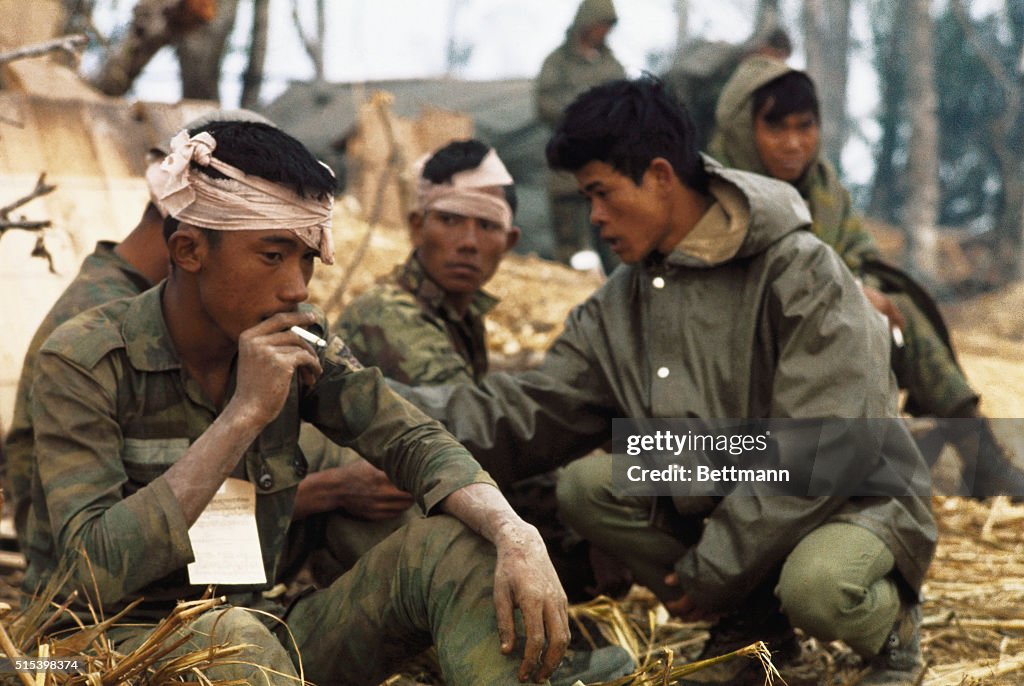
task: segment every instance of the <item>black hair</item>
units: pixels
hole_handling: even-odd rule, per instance
[[[422,172],[422,176],[432,183],[437,184],[451,183],[452,176],[459,172],[474,169],[478,167],[491,148],[477,139],[466,139],[453,141],[435,152],[424,165]],[[518,200],[514,185],[507,185],[502,187],[507,201],[514,215],[517,210]]]
[[[660,80],[648,73],[638,79],[611,81],[588,90],[570,104],[546,147],[547,162],[553,169],[576,171],[593,161],[604,162],[639,185],[653,159],[660,157],[668,161],[682,184],[696,191],[707,192],[708,177],[698,150],[696,130],[685,106],[671,95]]]
[[[256,122],[212,121],[188,132],[192,136],[205,131],[212,135],[216,142],[214,157],[245,172],[292,188],[299,196],[323,199],[336,193],[336,179],[329,169],[319,162],[302,143],[274,126]],[[193,167],[213,178],[226,178],[212,168],[198,165],[193,162]]]
[[[808,75],[800,71],[791,71],[757,88],[752,95],[752,110],[755,117],[762,116],[766,122],[774,124],[782,121],[785,117],[794,114],[812,113],[816,120],[820,121],[818,100],[814,84]]]

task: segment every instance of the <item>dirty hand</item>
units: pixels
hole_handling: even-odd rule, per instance
[[[888,319],[891,328],[897,328],[903,330],[905,327],[905,319],[898,309],[890,299],[878,289],[866,285],[862,285],[862,290],[871,305]]]
[[[311,345],[289,330],[291,326],[307,326],[317,321],[313,313],[289,312],[276,314],[242,333],[238,342],[237,385],[232,402],[239,402],[257,420],[265,424],[277,417],[287,400],[293,375],[298,370],[305,385],[312,385],[323,371],[320,362]]]
[[[684,592],[677,599],[665,602],[664,604],[669,613],[686,622],[711,621],[715,621],[718,617],[718,614],[709,612],[698,607],[689,594]],[[679,587],[680,585],[679,579],[677,574],[671,573],[663,579],[668,586]]]
[[[364,459],[359,460],[309,475],[305,481],[312,479],[320,483],[309,482],[304,490],[302,483],[297,497],[296,509],[300,500],[305,499],[304,506],[311,512],[322,512],[341,509],[356,517],[373,521],[390,519],[401,514],[414,504],[413,497],[392,484],[385,473]]]
[[[548,556],[544,543],[536,529],[526,523],[505,526],[496,541],[497,563],[495,572],[494,595],[502,654],[511,654],[515,644],[514,608],[518,607],[522,615],[526,633],[524,656],[518,675],[520,681],[543,681],[549,678],[562,659],[570,638],[567,610],[567,599]]]

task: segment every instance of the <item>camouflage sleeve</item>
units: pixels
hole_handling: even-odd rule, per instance
[[[121,496],[128,478],[123,457],[125,443],[117,418],[115,395],[118,367],[110,354],[88,371],[58,355],[44,352],[38,359],[38,372],[33,389],[33,410],[37,467],[56,545],[60,556],[73,556],[84,550],[89,559],[77,558],[75,580],[80,588],[97,589],[102,602],[112,604],[193,561],[187,523],[166,481],[161,476],[128,497]]]
[[[433,421],[390,389],[378,369],[361,367],[335,336],[325,356],[325,373],[314,387],[304,394],[300,408],[303,419],[313,424],[335,443],[351,447],[373,464],[382,469],[396,486],[413,494],[424,511],[429,513],[452,492],[472,483],[494,483],[473,458],[439,423]]]
[[[338,323],[338,331],[358,359],[367,364],[379,367],[385,376],[410,385],[432,385],[448,383],[474,383],[472,368],[454,349],[442,324],[430,318],[405,291],[356,300],[346,309]]]
[[[873,237],[864,225],[860,217],[852,210],[849,195],[846,193],[846,204],[841,222],[840,234],[836,249],[846,264],[854,274],[860,276],[866,259],[879,257],[879,251]]]
[[[395,385],[397,391],[443,423],[503,487],[521,479],[546,472],[565,464],[599,446],[611,437],[611,419],[621,414],[604,374],[594,372],[601,366],[595,359],[589,341],[601,338],[599,306],[591,300],[575,308],[568,317],[563,333],[550,348],[540,369],[517,374],[491,373],[477,386],[467,384],[412,388]]]

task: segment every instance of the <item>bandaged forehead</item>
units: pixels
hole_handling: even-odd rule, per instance
[[[422,172],[429,155],[418,160],[414,166],[415,177],[418,181],[417,212],[424,214],[430,210],[446,212],[490,221],[506,229],[512,226],[512,210],[506,198],[503,188],[515,182],[493,149],[486,155],[476,168],[458,172],[452,175],[450,183],[436,184],[423,177]]]
[[[291,230],[304,243],[319,252],[321,260],[327,265],[334,262],[333,239],[330,226],[333,197],[322,200],[301,197],[290,188],[244,172],[214,157],[216,141],[209,133],[204,132],[190,138],[187,131],[182,131],[171,140],[171,152],[158,166],[147,171],[147,180],[156,203],[175,219],[203,228],[225,231],[242,230]],[[214,179],[191,167],[192,161],[220,172],[228,179]]]

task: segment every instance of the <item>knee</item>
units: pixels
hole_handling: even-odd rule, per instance
[[[265,646],[269,642],[277,643],[277,639],[253,612],[242,608],[233,607],[220,611],[214,611],[202,616],[192,627],[200,635],[209,637],[209,641],[214,644],[223,642],[239,645]]]
[[[559,513],[565,522],[580,535],[586,536],[591,524],[599,520],[598,513],[606,509],[613,502],[609,489],[610,482],[602,478],[603,470],[594,468],[592,463],[602,458],[583,458],[572,463],[563,469],[559,474],[556,490],[556,495]]]
[[[867,589],[860,589],[844,580],[842,573],[831,560],[819,558],[794,559],[792,555],[784,564],[776,590],[783,611],[793,626],[800,628],[809,634],[823,640],[839,639],[844,621],[864,600]]]

